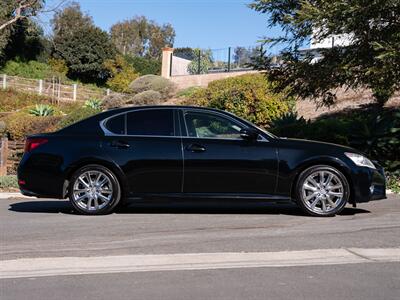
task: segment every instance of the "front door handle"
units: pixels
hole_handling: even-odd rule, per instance
[[[126,149],[130,148],[130,144],[124,141],[112,141],[110,144],[111,147],[113,147],[121,149]]]
[[[203,146],[198,144],[191,144],[186,147],[187,152],[188,151],[193,152],[205,152],[206,150],[207,149]]]

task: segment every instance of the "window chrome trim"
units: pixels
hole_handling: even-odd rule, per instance
[[[220,140],[235,141],[243,141],[243,139],[216,138],[208,137],[207,138],[193,137],[188,136],[188,132],[185,115],[186,112],[196,112],[208,114],[212,114],[217,115],[230,120],[241,125],[241,127],[249,128],[249,125],[240,121],[235,119],[228,114],[223,113],[215,111],[211,111],[193,108],[183,108],[175,107],[177,108],[165,107],[143,107],[139,108],[133,108],[132,110],[124,111],[108,117],[104,119],[99,122],[100,128],[102,129],[105,136],[128,137],[144,137],[165,138],[202,139]],[[181,111],[183,115],[183,119],[185,127],[186,136],[180,135],[169,136],[161,135],[127,135],[127,124],[128,120],[127,115],[129,113],[146,110],[159,110],[161,109],[168,109],[174,111]],[[105,125],[107,121],[115,117],[125,114],[125,134],[116,134],[108,130]],[[259,139],[258,137],[257,142],[270,142],[261,134],[259,134]],[[181,131],[183,130],[182,125],[180,123]],[[177,133],[174,127],[174,133]],[[256,130],[260,131],[257,127]],[[179,119],[179,113],[178,115],[178,121]]]
[[[152,108],[143,107],[141,108],[134,108],[134,109],[118,113],[114,115],[108,117],[100,121],[99,124],[100,128],[102,129],[105,136],[116,136],[121,137],[125,136],[130,137],[160,137],[175,138],[180,137],[176,135],[175,123],[174,125],[173,124],[174,130],[174,136],[154,135],[127,135],[128,114],[140,111],[149,110],[153,110],[168,109],[172,111],[173,115],[173,122],[176,123],[174,121],[175,115],[174,117],[174,112],[175,108],[167,107],[150,107]],[[106,125],[107,121],[113,118],[120,116],[121,115],[125,115],[125,134],[117,134],[112,132],[106,128]]]

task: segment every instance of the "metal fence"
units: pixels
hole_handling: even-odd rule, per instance
[[[106,95],[110,95],[110,90],[106,89],[93,88],[93,89],[77,84],[65,84],[57,78],[47,79],[34,79],[24,78],[2,74],[0,77],[0,88],[5,89],[10,88],[40,95],[46,96],[58,101],[85,101],[94,98],[102,98]]]
[[[252,64],[257,57],[263,55],[263,45],[258,46],[240,47],[230,47],[218,49],[203,49],[181,48],[175,49],[172,57],[171,66],[171,76],[190,75],[204,74],[224,72],[229,72],[246,71],[252,69]]]

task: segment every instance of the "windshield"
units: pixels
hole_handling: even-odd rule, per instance
[[[279,138],[279,137],[269,132],[264,129],[253,124],[253,126],[257,127],[256,128],[264,133],[269,136],[273,138]]]

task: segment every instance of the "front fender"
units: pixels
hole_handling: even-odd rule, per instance
[[[347,164],[343,161],[336,157],[325,155],[314,156],[305,158],[300,160],[280,160],[279,165],[279,171],[277,193],[281,195],[289,197],[294,198],[294,190],[299,176],[303,171],[312,166],[319,165],[328,165],[337,169],[343,173],[349,182],[350,186],[352,186],[351,181],[351,170]]]

